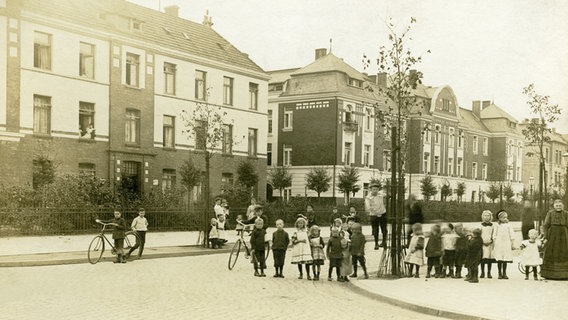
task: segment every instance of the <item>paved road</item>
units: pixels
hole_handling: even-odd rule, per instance
[[[252,268],[248,260],[239,260],[232,272],[226,268],[227,253],[204,256],[140,260],[124,264],[102,262],[96,265],[88,264],[17,268],[0,268],[0,307],[2,319],[101,319],[114,317],[128,319],[292,319],[296,320],[305,319],[361,319],[417,319],[426,320],[435,318],[390,305],[352,291],[347,284],[323,281],[316,282],[296,279],[297,269],[288,263],[284,269],[285,279],[272,279],[272,268],[266,278],[253,277]]]

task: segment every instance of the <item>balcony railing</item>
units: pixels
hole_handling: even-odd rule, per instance
[[[343,123],[343,129],[346,131],[356,132],[358,129],[358,125],[356,122],[352,121],[347,121]]]

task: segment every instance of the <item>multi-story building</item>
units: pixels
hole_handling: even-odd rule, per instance
[[[325,49],[316,49],[316,61],[302,68],[273,71],[269,86],[269,132],[268,147],[270,151],[269,162],[271,166],[287,166],[293,177],[292,187],[286,194],[315,196],[315,192],[305,189],[305,174],[313,167],[325,167],[333,178],[330,190],[321,196],[338,197],[337,182],[338,171],[344,166],[354,166],[359,168],[361,189],[355,196],[362,197],[371,178],[386,179],[390,178],[391,147],[389,121],[390,114],[383,99],[378,93],[389,81],[384,73],[370,76],[359,72],[331,53],[327,54]],[[405,166],[407,191],[420,197],[420,182],[427,175],[431,175],[436,186],[448,185],[455,191],[458,183],[465,182],[466,192],[461,199],[471,201],[487,200],[484,196],[492,180],[510,183],[515,193],[521,193],[522,152],[523,142],[516,120],[490,101],[474,101],[472,111],[460,107],[451,86],[432,87],[418,84],[414,92],[417,101],[416,106],[405,121],[408,143]],[[449,197],[457,200],[457,195],[453,194]]]
[[[198,168],[204,169],[200,141],[186,132],[189,128],[182,117],[183,110],[191,115],[198,104],[205,104],[210,108],[220,108],[224,121],[225,139],[214,151],[220,154],[212,158],[212,191],[218,190],[222,182],[230,184],[236,177],[236,165],[243,160],[252,161],[258,173],[266,171],[266,123],[268,75],[245,54],[239,51],[213,29],[211,18],[206,15],[202,24],[179,18],[177,6],[168,7],[164,13],[120,0],[83,1],[79,0],[49,0],[43,1],[21,0],[0,1],[0,66],[0,148],[0,178],[6,184],[32,184],[33,157],[42,156],[57,163],[59,174],[86,172],[119,183],[138,193],[179,184],[179,168],[185,160],[192,159]],[[264,188],[258,188],[260,198],[264,198]],[[263,174],[258,185],[265,186]]]

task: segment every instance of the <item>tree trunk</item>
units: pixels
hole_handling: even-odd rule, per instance
[[[207,151],[205,151],[205,165],[206,169],[205,186],[205,206],[203,216],[203,230],[204,234],[203,241],[203,247],[208,247],[208,224],[209,226],[208,220],[210,216],[210,153]]]

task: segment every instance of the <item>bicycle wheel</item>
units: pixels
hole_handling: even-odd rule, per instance
[[[235,243],[230,253],[230,254],[228,262],[228,269],[231,270],[232,270],[235,265],[239,255],[241,246],[241,241],[239,238]]]
[[[521,274],[526,274],[525,268],[524,265],[522,265],[519,261],[518,266],[518,270],[519,270]]]
[[[101,260],[105,248],[104,237],[99,235],[94,237],[91,242],[88,249],[88,259],[91,264],[95,264]]]
[[[268,259],[270,252],[270,242],[266,241],[268,242],[265,242],[265,259]]]
[[[125,253],[127,253],[137,244],[135,243],[140,243],[140,241],[137,232],[133,231],[129,231],[125,233],[124,245],[124,249]],[[132,251],[130,255],[137,256],[138,254],[139,248],[137,247],[136,249]]]

